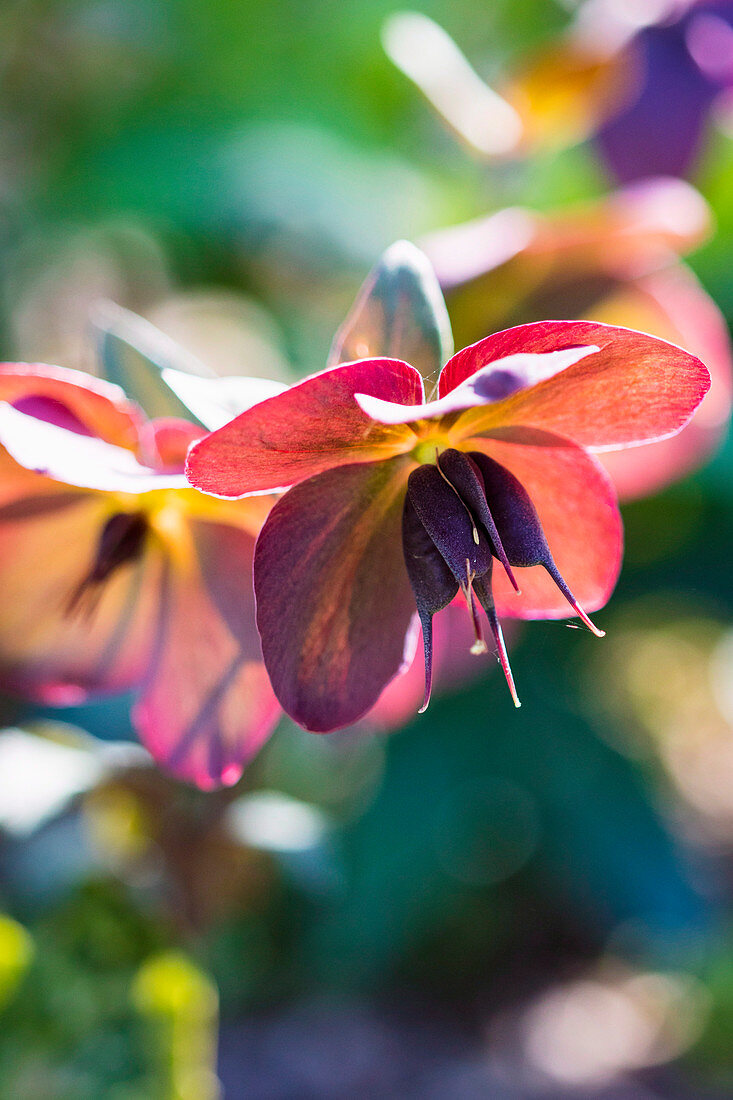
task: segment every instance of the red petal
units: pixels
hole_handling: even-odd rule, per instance
[[[404,666],[406,635],[416,609],[403,559],[401,521],[409,462],[398,458],[388,463],[343,466],[310,479],[288,492],[272,510],[258,541],[254,567],[258,622],[266,665],[275,691],[286,712],[305,728],[324,733],[355,722],[374,704],[385,686]]]
[[[615,447],[671,435],[686,423],[709,388],[709,373],[700,360],[672,344],[632,330],[591,322],[550,321],[524,325],[497,333],[459,352],[446,365],[440,379],[440,395],[448,393],[477,370],[496,359],[521,352],[544,352],[595,343],[601,350],[548,379],[485,408],[467,410],[455,425],[455,436],[489,432],[496,426],[514,425],[539,428],[558,433],[591,447]]]
[[[158,470],[165,472],[183,472],[187,451],[191,444],[205,434],[204,430],[186,420],[165,417],[149,421],[143,427],[141,433],[141,449],[147,460]]]
[[[0,508],[0,585],[4,594],[0,619],[0,676],[5,687],[56,704],[76,702],[93,692],[124,690],[136,686],[148,665],[157,612],[157,590],[161,567],[160,554],[151,548],[142,559],[120,568],[103,584],[96,602],[91,591],[88,605],[82,602],[73,614],[68,606],[94,561],[99,535],[111,512],[109,501],[97,495],[68,491],[25,497]]]
[[[536,433],[536,442],[530,443],[481,438],[464,443],[467,449],[482,451],[511,471],[526,489],[537,511],[551,551],[558,568],[578,602],[589,612],[606,604],[617,579],[621,562],[623,541],[621,521],[613,488],[608,477],[594,458],[572,442],[544,433]],[[544,568],[538,566],[514,571],[522,593],[516,594],[501,570],[495,570],[493,586],[498,614],[524,618],[564,618],[574,613]]]
[[[251,583],[254,538],[230,526],[196,521],[191,526],[200,561],[179,565],[171,562],[164,587],[157,652],[151,663],[151,672],[133,716],[141,738],[159,763],[180,778],[206,789],[235,783],[247,763],[271,732],[280,712],[264,668],[254,618],[254,600]]]
[[[36,397],[50,399],[65,407],[84,427],[90,434],[121,447],[135,449],[138,443],[138,433],[142,419],[137,409],[117,386],[78,371],[53,366],[17,363],[2,363],[0,367],[0,400],[14,403]]]
[[[424,397],[421,377],[415,369],[396,359],[371,359],[336,367],[311,377],[281,394],[259,403],[193,446],[188,456],[187,473],[192,484],[206,492],[226,497],[287,486],[334,467],[388,458],[409,450],[414,443],[414,434],[405,426],[387,426],[376,423],[361,410],[353,395],[363,393],[402,404],[420,404]]]

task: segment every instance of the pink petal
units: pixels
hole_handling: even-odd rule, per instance
[[[550,321],[524,325],[495,334],[461,351],[449,361],[441,375],[439,393],[444,396],[489,362],[520,352],[545,352],[595,343],[601,350],[547,380],[519,392],[494,405],[464,412],[454,430],[462,435],[489,432],[497,425],[535,427],[561,434],[593,448],[611,448],[663,438],[684,427],[709,388],[709,373],[700,360],[672,344],[635,331],[593,322]]]
[[[642,451],[632,448],[602,453],[600,460],[609,473],[622,500],[648,495],[700,465],[715,450],[727,427],[731,406],[731,380],[733,372],[730,341],[726,324],[718,309],[689,270],[680,265],[649,276],[608,302],[600,316],[609,319],[623,318],[637,327],[675,342],[699,356],[709,369],[711,380],[710,391],[685,428],[676,436],[645,446]]]
[[[160,765],[182,779],[207,789],[236,782],[247,762],[271,733],[280,712],[264,668],[254,620],[254,600],[251,583],[254,538],[227,525],[193,522],[191,528],[199,559],[181,567],[171,561],[164,586],[158,641],[151,668],[133,716],[141,738]]]
[[[615,493],[608,477],[594,458],[572,442],[546,433],[535,433],[533,442],[512,442],[510,428],[503,438],[478,438],[465,442],[466,449],[482,451],[513,473],[526,489],[537,511],[552,554],[560,572],[577,600],[586,611],[593,611],[606,603],[615,585],[621,565],[623,534]],[[514,570],[521,592],[516,594],[502,571],[494,570],[493,586],[498,614],[522,618],[560,618],[572,616],[572,609],[542,566]]]
[[[78,433],[21,412],[11,405],[0,402],[0,443],[17,463],[29,470],[69,485],[96,490],[137,494],[164,488],[186,488],[186,481],[182,474],[165,474],[139,464],[132,451],[106,442],[99,438]]]
[[[420,90],[429,102],[461,139],[481,155],[487,157],[505,156],[516,152],[523,135],[522,119],[513,106],[486,84],[471,66],[457,45],[444,29],[425,15],[412,11],[402,11],[391,15],[384,25],[383,34],[384,47],[391,60]]]
[[[273,508],[258,541],[254,567],[258,622],[265,661],[274,689],[284,709],[297,722],[314,732],[326,732],[351,724],[373,706],[386,684],[404,668],[406,637],[416,609],[403,559],[401,525],[406,483],[411,464],[402,458],[383,463],[342,466],[313,477],[288,492]],[[409,658],[415,644],[411,635]]]
[[[247,493],[287,486],[334,467],[388,458],[411,449],[415,435],[404,426],[386,427],[373,422],[359,407],[353,395],[362,393],[403,404],[420,404],[424,398],[422,380],[417,370],[398,360],[371,359],[336,367],[311,377],[278,396],[265,400],[194,445],[188,455],[187,474],[191,483],[202,491],[225,497],[237,497]]]
[[[157,613],[157,592],[162,565],[160,553],[152,547],[141,559],[118,569],[97,593],[92,591],[74,607],[74,597],[94,563],[99,535],[111,512],[109,502],[99,495],[68,491],[26,497],[0,507],[0,585],[4,595],[0,617],[0,680],[9,689],[55,704],[75,703],[92,693],[129,689],[138,683],[148,663]]]
[[[15,363],[2,363],[0,367],[0,400],[13,404],[33,398],[44,398],[56,402],[70,414],[91,434],[117,446],[134,450],[137,446],[139,429],[142,419],[137,409],[117,386],[79,371],[46,365]]]

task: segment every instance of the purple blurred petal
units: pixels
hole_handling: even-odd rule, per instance
[[[644,28],[633,41],[630,63],[638,74],[639,88],[633,99],[599,128],[596,138],[601,154],[617,178],[622,182],[658,175],[684,176],[691,170],[701,148],[708,112],[720,87],[703,73],[690,54],[686,38],[688,19],[682,19],[673,24]]]

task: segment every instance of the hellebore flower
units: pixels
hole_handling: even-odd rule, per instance
[[[132,718],[142,740],[162,767],[204,788],[233,783],[272,728],[280,712],[261,660],[250,581],[255,539],[270,502],[259,497],[226,506],[189,488],[182,473],[187,446],[206,429],[181,419],[146,420],[117,386],[68,369],[5,363],[0,368],[0,582],[4,594],[0,625],[0,682],[4,688],[52,705],[76,704],[100,693],[135,689],[139,694]]]
[[[435,398],[426,401],[422,374],[400,358],[363,358],[334,366],[251,408],[190,448],[187,463],[189,481],[206,492],[230,498],[292,485],[271,511],[258,539],[254,569],[258,628],[272,686],[285,711],[306,728],[323,733],[352,723],[374,705],[383,689],[405,666],[415,609],[422,625],[426,673],[424,708],[431,692],[431,618],[461,593],[473,623],[475,652],[486,650],[478,608],[483,607],[512,694],[516,698],[498,618],[559,618],[575,613],[594,631],[587,614],[605,604],[615,583],[621,560],[621,524],[612,485],[586,447],[623,447],[673,434],[685,424],[709,387],[708,371],[697,358],[659,339],[629,330],[590,322],[546,321],[499,332],[453,355],[441,371]],[[352,340],[353,324],[336,339],[338,360],[351,348],[368,357],[370,340]],[[410,245],[392,248],[414,256]],[[443,310],[434,330],[444,328]]]
[[[709,229],[709,212],[703,199],[691,185],[676,179],[653,179],[630,185],[600,200],[549,216],[516,207],[433,233],[420,242],[435,269],[449,305],[457,342],[467,345],[496,329],[537,320],[545,316],[594,320],[638,329],[684,347],[705,362],[711,374],[711,393],[682,433],[639,450],[627,449],[599,455],[622,500],[649,494],[702,463],[717,446],[726,428],[731,406],[731,351],[727,328],[719,309],[678,256],[703,241]]]

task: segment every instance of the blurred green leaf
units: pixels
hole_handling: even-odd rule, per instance
[[[677,846],[654,811],[633,766],[600,742],[580,719],[572,714],[564,696],[562,652],[573,643],[558,639],[559,624],[544,627],[546,660],[537,659],[544,640],[535,624],[533,644],[512,658],[525,705],[520,712],[510,712],[497,678],[435,702],[424,718],[389,740],[384,780],[376,798],[364,815],[345,829],[341,839],[346,882],[342,897],[315,917],[310,945],[325,980],[372,982],[446,925],[471,897],[484,896],[487,927],[492,925],[493,892],[515,876],[554,906],[570,907],[590,938],[602,942],[619,923],[635,920],[660,937],[706,924],[705,907],[689,883]]]

